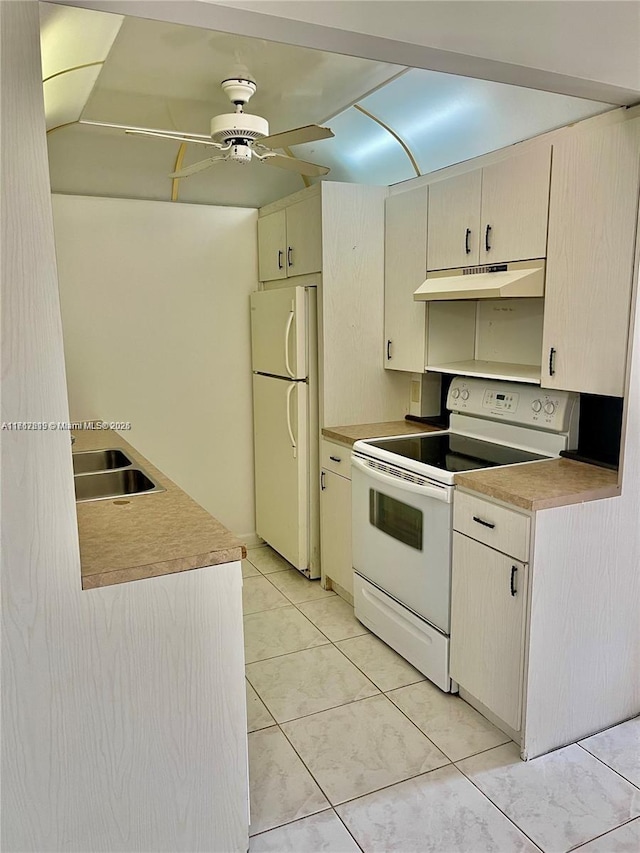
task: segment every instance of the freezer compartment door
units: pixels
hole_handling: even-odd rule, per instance
[[[297,287],[255,292],[251,297],[252,371],[295,379],[307,379],[307,289],[298,285]]]
[[[253,374],[256,511],[257,534],[302,572],[309,567],[309,506],[308,390],[306,383]]]

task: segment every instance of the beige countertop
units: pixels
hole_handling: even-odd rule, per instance
[[[109,430],[83,430],[75,432],[74,452],[108,448],[122,448],[134,462],[138,462],[165,491],[122,498],[76,503],[77,510],[83,590],[240,560],[246,556],[246,548],[235,536],[132,447],[116,432]]]
[[[456,474],[454,480],[456,486],[532,511],[612,497],[619,495],[618,472],[563,458],[480,470]]]
[[[369,424],[348,425],[322,428],[322,435],[327,439],[351,446],[357,440],[390,436],[414,434],[440,430],[433,426],[405,420],[399,421],[385,422]]]

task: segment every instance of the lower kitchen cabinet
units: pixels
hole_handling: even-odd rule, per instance
[[[320,509],[322,578],[338,585],[352,598],[353,594],[352,545],[351,520],[351,480],[324,468],[321,473],[321,486]]]
[[[528,565],[457,532],[453,533],[453,547],[451,646],[450,663],[451,677],[512,729],[518,731],[521,725],[524,658],[524,645]]]

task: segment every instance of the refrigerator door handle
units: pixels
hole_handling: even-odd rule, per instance
[[[287,391],[286,401],[287,417],[287,426],[290,440],[293,451],[293,457],[297,459],[297,444],[293,433],[291,421],[290,410],[291,409],[290,404],[292,393],[297,387],[296,383],[291,383]]]
[[[289,355],[289,342],[291,329],[295,315],[295,311],[292,303],[292,307],[290,311],[286,326],[285,335],[285,366],[288,374],[291,378],[295,378],[295,373],[291,370]]]

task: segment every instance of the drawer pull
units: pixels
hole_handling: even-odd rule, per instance
[[[337,463],[339,463],[342,461],[340,457],[335,456],[331,455],[329,458],[333,461]]]
[[[491,523],[484,520],[476,516],[473,516],[472,518],[474,522],[491,529],[495,529],[495,523]]]
[[[517,571],[518,571],[518,567],[512,564],[511,571],[510,584],[510,588],[511,596],[517,596],[517,591],[515,586],[515,582]]]

